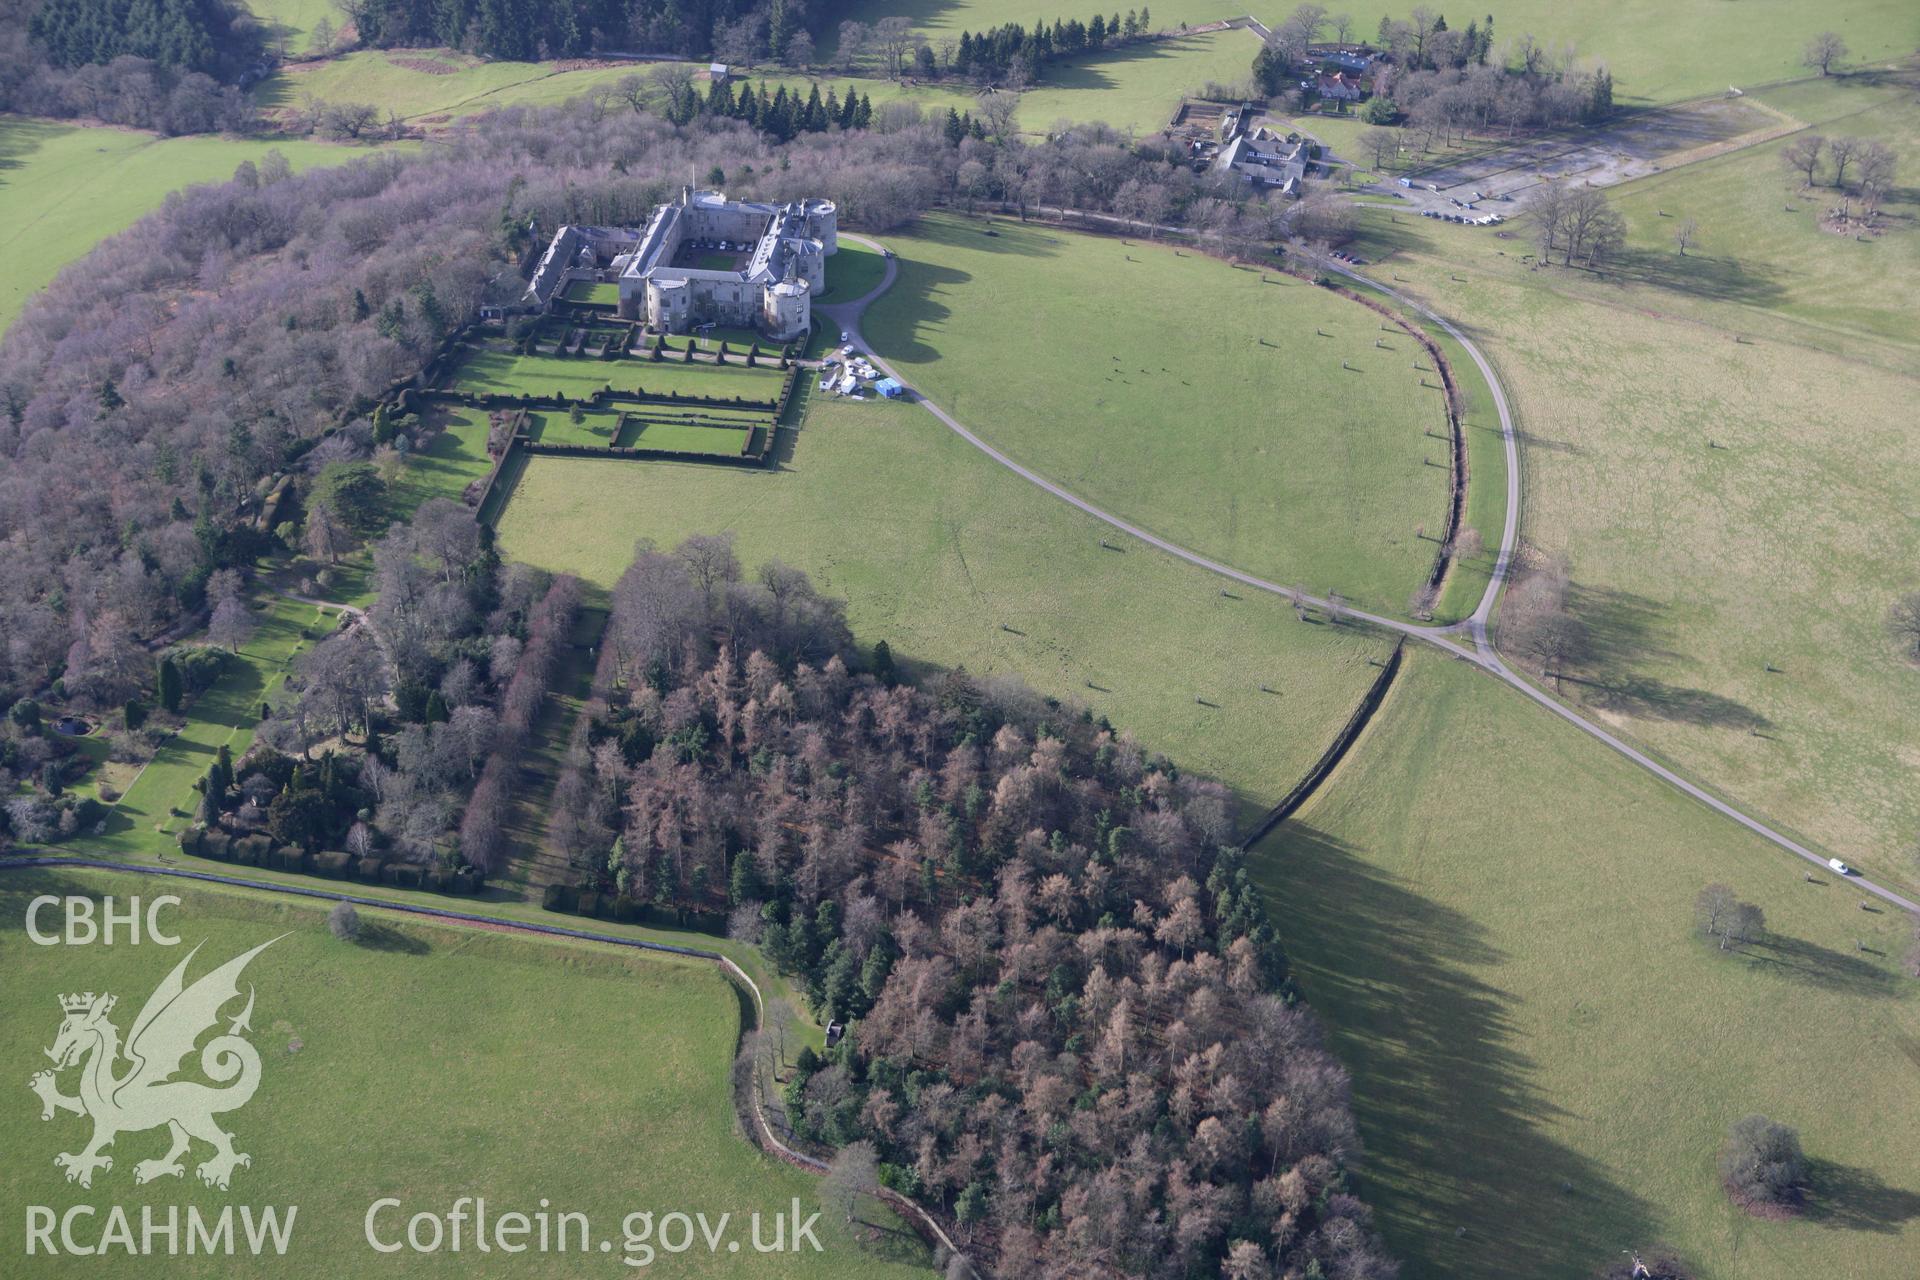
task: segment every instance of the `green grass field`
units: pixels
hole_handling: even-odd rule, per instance
[[[739,999],[717,971],[701,963],[429,925],[364,910],[368,934],[356,944],[331,937],[321,907],[102,872],[6,872],[0,886],[10,963],[1,1020],[23,1084],[60,1025],[59,994],[78,990],[113,991],[121,1001],[112,1018],[124,1033],[147,995],[193,944],[201,946],[188,980],[250,947],[277,938],[245,971],[255,995],[250,1039],[262,1056],[261,1086],[250,1104],[221,1118],[251,1160],[225,1193],[203,1187],[193,1175],[135,1186],[134,1163],[163,1153],[165,1133],[124,1132],[90,1191],[64,1182],[51,1157],[84,1143],[85,1121],[64,1113],[46,1124],[25,1088],[0,1129],[12,1159],[0,1185],[12,1205],[123,1204],[138,1228],[140,1205],[181,1206],[208,1213],[228,1204],[298,1206],[288,1253],[270,1261],[274,1276],[327,1277],[393,1269],[411,1275],[568,1276],[623,1273],[622,1221],[629,1212],[730,1214],[740,1251],[657,1253],[652,1261],[675,1276],[926,1276],[926,1251],[870,1201],[860,1215],[887,1228],[880,1245],[856,1244],[834,1214],[823,1214],[816,1229],[824,1250],[761,1256],[752,1250],[748,1215],[789,1210],[797,1197],[804,1218],[818,1207],[815,1179],[754,1151],[734,1123],[728,1078],[740,1017]],[[395,1196],[405,1207],[377,1220],[383,1237],[399,1235],[413,1212],[445,1213],[460,1196],[486,1197],[489,1214],[575,1211],[589,1215],[591,1239],[616,1245],[592,1263],[573,1253],[476,1254],[469,1224],[464,1251],[380,1256],[366,1242],[363,1223],[374,1201]],[[187,945],[71,948],[25,946],[25,902],[34,893],[179,895],[184,901],[164,918]],[[131,1259],[117,1252],[84,1268],[104,1276],[248,1276],[262,1273],[258,1259],[187,1257]],[[8,1273],[25,1277],[74,1274],[71,1258],[16,1259]]]
[[[569,414],[564,412],[529,413],[528,436],[535,442],[549,444],[607,446],[613,443],[619,416],[609,413],[583,414],[580,423],[573,422]]]
[[[773,363],[749,368],[742,361],[720,366],[706,363],[687,364],[671,358],[657,361],[629,358],[606,361],[585,357],[560,357],[473,350],[454,376],[451,387],[468,393],[553,396],[557,391],[577,400],[610,385],[620,391],[644,391],[762,400],[777,399],[783,374]]]
[[[398,479],[388,489],[388,500],[391,518],[405,520],[426,500],[437,496],[459,501],[470,483],[487,475],[493,461],[486,451],[489,428],[486,410],[454,405],[436,406],[429,413],[429,422],[442,428],[425,447],[410,454]]]
[[[226,181],[241,161],[259,161],[270,149],[278,149],[296,169],[351,160],[365,153],[355,148],[303,141],[258,141],[199,136],[165,139],[118,128],[76,126],[0,114],[0,331],[12,323],[29,297],[50,283],[61,268],[159,206],[167,194],[193,184]]]
[[[369,102],[411,121],[426,123],[508,105],[555,105],[599,88],[609,88],[628,76],[644,74],[647,64],[609,63],[564,70],[562,64],[486,61],[446,49],[408,49],[388,51],[362,50],[322,62],[291,66],[265,79],[253,91],[256,102],[268,110],[294,107],[304,96],[323,102]]]
[[[336,31],[344,24],[340,10],[329,0],[248,0],[247,6],[268,30],[270,40],[282,41],[288,53],[296,55],[322,52],[313,48],[310,36],[316,24],[324,18]]]
[[[617,304],[619,300],[619,285],[611,283],[578,280],[570,282],[564,295],[568,301],[607,304]]]
[[[1685,166],[1629,184],[1619,192],[1618,205],[1631,227],[1629,277],[1635,289],[1666,309],[1724,327],[1747,325],[1751,334],[1920,373],[1920,343],[1912,319],[1920,304],[1920,241],[1906,231],[1920,213],[1920,190],[1898,183],[1883,213],[1891,232],[1863,240],[1821,229],[1819,217],[1842,202],[1827,166],[1820,186],[1807,190],[1780,160],[1792,137]],[[1804,82],[1755,95],[1760,101],[1808,124],[1815,134],[1879,139],[1906,156],[1920,143],[1920,68],[1910,63],[1901,72]],[[1698,225],[1698,240],[1683,258],[1673,243],[1674,228],[1689,218]]]
[[[881,254],[841,237],[836,252],[827,261],[827,289],[813,300],[817,303],[840,303],[854,300],[864,296],[879,284],[884,275],[885,262]]]
[[[1246,30],[1226,30],[1139,44],[1046,67],[1038,84],[1020,96],[1020,128],[1029,133],[1053,133],[1057,122],[1102,122],[1143,137],[1167,127],[1183,95],[1198,93],[1206,83],[1239,84],[1249,80],[1252,61],[1260,46],[1258,40]]]
[[[1000,468],[914,406],[885,403],[817,403],[777,472],[548,458],[532,459],[508,504],[497,535],[503,554],[608,585],[624,568],[639,537],[670,545],[691,532],[734,530],[741,560],[751,569],[773,556],[808,571],[822,591],[846,598],[856,638],[865,646],[884,638],[902,662],[1018,675],[1046,693],[1084,703],[1185,767],[1227,780],[1251,804],[1270,805],[1302,774],[1351,711],[1387,651],[1384,642],[1326,625],[1297,623],[1284,602],[1266,597],[1228,598],[1220,579],[1132,544]]]
[[[1896,973],[1909,925],[1896,911],[1862,912],[1859,895],[1831,876],[1809,885],[1800,865],[1465,666],[1422,651],[1330,785],[1255,854],[1306,999],[1327,1019],[1334,1048],[1350,1067],[1366,1151],[1360,1186],[1411,1280],[1584,1280],[1628,1249],[1663,1240],[1679,1248],[1703,1280],[1791,1280],[1820,1274],[1891,1280],[1908,1275],[1920,1246],[1920,1147],[1916,1147],[1913,1045],[1920,1042],[1920,985]],[[1820,1191],[1804,1220],[1766,1223],[1733,1210],[1718,1186],[1713,1160],[1729,1123],[1754,1110],[1799,1128]],[[1746,955],[1725,955],[1691,933],[1691,903],[1702,885],[1717,880],[1764,908],[1772,937]]]
[[[1731,82],[1745,87],[1806,74],[1799,64],[1803,44],[1820,30],[1835,30],[1848,42],[1854,61],[1880,61],[1911,52],[1920,41],[1909,6],[1900,0],[1841,0],[1812,11],[1792,0],[1748,0],[1733,20],[1723,5],[1702,3],[1675,5],[1658,0],[1516,0],[1493,9],[1497,42],[1531,33],[1547,44],[1573,46],[1583,61],[1608,63],[1616,81],[1616,98],[1623,102],[1667,102],[1723,90]],[[1031,26],[1038,17],[1051,23],[1056,14],[1020,0],[868,0],[849,15],[866,23],[891,15],[909,16],[918,30],[938,39],[957,39],[962,30],[980,33],[1011,21]],[[1246,13],[1249,7],[1194,0],[1171,0],[1150,6],[1153,27],[1171,31],[1181,22],[1197,25]],[[1353,18],[1353,39],[1373,39],[1383,14],[1404,20],[1411,6],[1376,2],[1337,9]],[[1276,28],[1293,6],[1280,3],[1252,5],[1252,14]],[[1452,26],[1463,30],[1470,15],[1484,23],[1484,9],[1447,15]],[[1057,16],[1091,17],[1069,6]]]
[[[744,449],[750,437],[750,430],[663,422],[645,424],[628,439],[624,433],[620,444],[632,447],[695,454],[739,455]]]
[[[1413,365],[1417,348],[1405,335],[1384,333],[1377,313],[1289,276],[1233,267],[1190,252],[1003,221],[992,224],[940,217],[924,219],[913,236],[888,237],[901,267],[897,283],[869,312],[862,331],[906,379],[1010,455],[1099,504],[1197,550],[1257,574],[1399,612],[1430,567],[1443,518],[1448,484],[1444,432],[1442,396]]]
[[[1527,496],[1521,532],[1533,546],[1571,561],[1575,609],[1593,631],[1598,656],[1569,691],[1607,721],[1734,800],[1878,876],[1916,886],[1920,872],[1908,854],[1920,825],[1920,797],[1910,785],[1913,676],[1884,630],[1892,600],[1916,586],[1920,547],[1910,474],[1886,463],[1920,447],[1909,406],[1920,394],[1920,341],[1893,321],[1920,303],[1904,260],[1915,252],[1906,223],[1878,241],[1856,241],[1815,230],[1806,202],[1786,213],[1787,180],[1770,144],[1615,188],[1636,243],[1623,271],[1604,277],[1527,269],[1524,244],[1370,214],[1366,255],[1440,310],[1468,324],[1506,381],[1522,429]],[[1824,131],[1888,129],[1892,138],[1920,137],[1920,114],[1872,85],[1833,85],[1793,91]],[[1699,218],[1703,250],[1683,263],[1668,237],[1678,216]],[[1871,109],[1858,116],[1835,115],[1856,101]],[[1822,289],[1823,272],[1854,287]]]

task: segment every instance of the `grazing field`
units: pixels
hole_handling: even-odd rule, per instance
[[[1920,341],[1889,318],[1920,304],[1903,263],[1913,231],[1901,222],[1882,240],[1820,239],[1805,205],[1790,215],[1780,202],[1786,181],[1770,146],[1687,168],[1614,190],[1641,243],[1620,274],[1530,270],[1519,258],[1526,243],[1370,215],[1365,255],[1434,307],[1467,323],[1506,381],[1522,431],[1527,494],[1521,533],[1534,549],[1569,561],[1573,610],[1591,632],[1593,653],[1563,692],[1731,799],[1882,879],[1920,887],[1911,849],[1920,825],[1920,796],[1911,785],[1915,677],[1885,629],[1892,601],[1920,585],[1920,533],[1912,468],[1889,464],[1920,450],[1920,428],[1906,408],[1920,396]],[[1651,242],[1669,218],[1712,206],[1726,221],[1699,214],[1705,264]],[[1781,284],[1743,299],[1715,284],[1743,276]],[[1777,211],[1780,228],[1751,227],[1734,217],[1741,206]],[[1827,292],[1816,285],[1822,270],[1859,285]],[[1879,110],[1825,129],[1869,129]],[[1884,113],[1896,126],[1910,107]]]
[[[1651,176],[1620,189],[1617,204],[1631,228],[1628,279],[1653,305],[1724,327],[1746,326],[1751,334],[1920,373],[1920,336],[1913,319],[1920,306],[1920,238],[1912,230],[1920,213],[1920,192],[1910,183],[1896,184],[1884,207],[1885,233],[1863,239],[1822,229],[1820,218],[1841,203],[1843,195],[1831,186],[1832,166],[1823,164],[1819,185],[1809,189],[1783,163],[1782,152],[1797,140],[1792,136]],[[1910,62],[1902,71],[1807,82],[1765,91],[1760,100],[1808,124],[1810,133],[1878,139],[1906,158],[1920,148],[1920,71]],[[1682,257],[1673,240],[1675,228],[1689,219],[1697,225],[1697,240]]]
[[[841,236],[836,253],[827,260],[827,289],[815,299],[815,303],[838,303],[852,301],[864,296],[879,284],[884,275],[885,262],[880,254]]]
[[[535,62],[489,61],[447,49],[362,50],[322,62],[291,65],[262,81],[252,93],[263,109],[287,111],[309,98],[321,102],[368,102],[417,125],[435,125],[505,106],[553,106],[593,92],[611,91],[629,77],[644,77],[655,64],[644,62]],[[749,77],[772,93],[783,86],[804,96],[817,84],[823,97],[830,88],[844,94],[850,82],[878,108],[890,102],[911,102],[929,114],[972,105],[971,89],[907,85],[879,78],[824,75],[756,74]]]
[[[1233,85],[1247,82],[1259,42],[1248,30],[1225,30],[1132,45],[1084,58],[1048,65],[1038,84],[1021,95],[1019,118],[1023,131],[1034,134],[1053,133],[1056,122],[1104,122],[1122,131],[1145,137],[1167,127],[1184,94],[1197,94],[1207,82]]]
[[[13,322],[28,299],[52,281],[59,270],[160,205],[167,194],[193,184],[227,181],[241,161],[259,161],[270,150],[279,150],[294,168],[346,162],[366,153],[360,149],[305,141],[257,141],[198,136],[164,139],[126,129],[78,126],[0,114],[0,331]]]
[[[1732,21],[1718,4],[1672,4],[1657,0],[1514,0],[1495,9],[1497,39],[1509,41],[1529,32],[1546,44],[1572,46],[1583,62],[1604,62],[1615,77],[1616,99],[1624,103],[1667,102],[1724,90],[1730,82],[1745,87],[1807,74],[1800,64],[1802,46],[1819,30],[1834,30],[1845,38],[1855,62],[1881,61],[1912,52],[1920,38],[1905,0],[1839,0],[1812,10],[1794,0],[1747,0]],[[893,14],[910,17],[916,29],[936,38],[956,40],[963,29],[977,34],[1011,21],[1030,26],[1039,17],[1051,23],[1056,14],[1020,0],[867,0],[849,16],[868,23]],[[1234,17],[1250,9],[1213,0],[1171,0],[1150,6],[1153,27],[1162,31]],[[1382,15],[1405,20],[1412,5],[1376,2],[1339,9],[1352,16],[1354,38],[1373,38]],[[1276,28],[1294,6],[1282,3],[1252,5],[1252,15]],[[1449,23],[1464,30],[1469,14],[1448,14]],[[1058,16],[1091,17],[1069,6]],[[1246,74],[1254,52],[1250,47],[1240,74]]]
[[[863,333],[904,377],[997,447],[1085,497],[1176,541],[1248,571],[1398,613],[1429,570],[1445,515],[1448,481],[1443,395],[1415,365],[1418,348],[1403,332],[1385,333],[1378,313],[1301,281],[1147,243],[1056,232],[1037,225],[935,217],[888,243],[899,257],[899,278],[863,321]]]
[[[1703,1280],[1796,1280],[1813,1275],[1904,1278],[1920,1250],[1920,1157],[1913,1046],[1920,1043],[1920,984],[1897,973],[1910,924],[1899,912],[1859,909],[1860,895],[1832,876],[1808,884],[1804,867],[1464,665],[1421,651],[1331,784],[1254,854],[1305,997],[1327,1020],[1333,1046],[1350,1068],[1366,1152],[1360,1186],[1411,1280],[1584,1280],[1631,1248],[1662,1240],[1679,1248]],[[1714,1157],[1730,1123],[1755,1110],[1797,1128],[1814,1167],[1815,1198],[1800,1221],[1764,1222],[1733,1209],[1718,1186]],[[1692,901],[1707,882],[1723,882],[1765,910],[1769,936],[1745,953],[1724,953],[1692,931]]]
[[[555,105],[646,71],[647,64],[626,62],[590,64],[490,61],[444,49],[403,49],[390,51],[362,50],[322,62],[291,65],[264,79],[252,92],[257,103],[269,110],[294,108],[305,98],[327,103],[369,102],[408,121],[429,123],[509,105]]]
[[[344,24],[341,12],[330,0],[248,0],[246,5],[268,30],[270,44],[280,43],[290,55],[324,52],[314,46],[310,37],[315,25],[324,18],[336,31]]]
[[[173,835],[191,820],[199,798],[193,784],[204,776],[222,744],[228,746],[236,762],[251,745],[262,701],[271,699],[284,680],[294,658],[314,636],[324,635],[334,621],[312,606],[274,597],[255,613],[256,631],[230,660],[218,681],[185,706],[186,728],[169,740],[144,767],[108,817],[105,834],[73,843],[89,851],[153,855],[174,849]]]
[[[769,472],[566,458],[532,458],[506,507],[497,537],[503,555],[610,585],[629,561],[636,538],[669,545],[690,533],[731,529],[748,570],[773,557],[808,571],[822,591],[846,598],[856,638],[865,646],[884,639],[909,670],[926,664],[1021,676],[1043,692],[1086,705],[1189,769],[1226,780],[1250,805],[1270,805],[1305,772],[1369,685],[1388,645],[1344,628],[1297,622],[1284,602],[1266,596],[1228,597],[1221,579],[1133,544],[1007,472],[912,405],[826,401],[815,406],[778,471]]]
[[[678,339],[675,355],[657,362],[633,357],[604,361],[589,357],[562,357],[517,354],[473,349],[449,383],[455,389],[470,394],[530,395],[548,397],[561,393],[572,399],[583,399],[610,385],[617,391],[689,394],[728,398],[741,396],[758,401],[778,398],[783,373],[773,363],[747,368],[744,359],[722,366],[709,363],[687,364],[677,358],[685,340]]]
[[[212,1217],[228,1202],[299,1207],[285,1257],[272,1257],[272,1275],[328,1278],[399,1266],[406,1275],[544,1277],[623,1273],[622,1254],[683,1276],[907,1277],[928,1275],[927,1251],[869,1199],[860,1215],[887,1228],[880,1245],[856,1244],[836,1214],[822,1213],[815,1229],[823,1249],[762,1255],[751,1249],[751,1214],[762,1214],[762,1240],[772,1239],[771,1217],[800,1201],[802,1220],[818,1208],[815,1179],[752,1149],[735,1123],[728,1076],[741,1021],[739,996],[705,963],[442,927],[363,910],[360,941],[331,937],[322,908],[259,895],[165,886],[184,900],[165,919],[187,944],[201,946],[187,979],[271,939],[241,980],[254,991],[251,1040],[263,1059],[259,1090],[248,1105],[221,1118],[253,1163],[234,1172],[230,1193],[204,1188],[193,1173],[135,1186],[134,1164],[164,1152],[165,1132],[124,1132],[111,1148],[115,1163],[86,1190],[64,1182],[51,1157],[84,1141],[85,1121],[67,1114],[45,1124],[25,1091],[0,1127],[12,1159],[0,1182],[9,1203],[65,1207],[109,1198],[140,1222],[140,1206],[193,1206]],[[127,896],[160,891],[145,877],[76,870],[6,873],[0,880],[0,912],[11,962],[1,1023],[23,1081],[60,1025],[59,994],[94,989],[119,996],[113,1019],[123,1030],[187,947],[29,947],[21,933],[28,897],[37,892]],[[403,1237],[410,1214],[446,1214],[462,1196],[485,1197],[490,1218],[513,1211],[587,1214],[594,1254],[603,1239],[615,1246],[595,1263],[580,1259],[576,1226],[567,1252],[478,1255],[469,1217],[463,1249],[379,1257],[365,1241],[368,1208],[385,1196],[403,1201],[376,1221],[385,1241]],[[626,1254],[622,1219],[633,1212],[733,1215],[716,1252],[699,1239],[688,1253]],[[187,1257],[130,1258],[116,1250],[86,1266],[104,1276],[248,1276],[262,1273],[257,1259]],[[9,1269],[23,1277],[72,1273],[66,1259],[31,1258]]]

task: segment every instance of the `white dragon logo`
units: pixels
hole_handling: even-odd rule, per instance
[[[260,1054],[240,1033],[249,1029],[255,995],[249,985],[246,1007],[230,1020],[227,1032],[210,1040],[200,1052],[200,1071],[223,1088],[172,1078],[203,1033],[219,1022],[221,1008],[239,996],[238,977],[245,966],[277,937],[233,959],[187,986],[183,976],[198,946],[162,981],[134,1020],[123,1050],[118,1029],[107,1017],[117,1003],[114,995],[89,992],[59,997],[65,1017],[53,1046],[45,1051],[55,1065],[32,1076],[28,1086],[41,1098],[43,1122],[60,1110],[93,1118],[93,1139],[80,1151],[53,1157],[69,1181],[89,1188],[95,1170],[112,1171],[112,1158],[101,1153],[119,1134],[167,1126],[172,1145],[163,1158],[143,1160],[135,1164],[135,1183],[184,1174],[181,1160],[195,1138],[214,1146],[214,1155],[196,1168],[202,1182],[226,1190],[235,1167],[252,1165],[250,1156],[234,1151],[232,1138],[213,1118],[247,1104],[260,1084]],[[77,1097],[60,1094],[55,1074],[83,1063]],[[122,1056],[132,1065],[116,1075]]]

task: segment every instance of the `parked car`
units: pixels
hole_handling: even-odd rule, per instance
[[[1840,875],[1847,876],[1855,874],[1849,864],[1838,857],[1827,859],[1829,868]]]

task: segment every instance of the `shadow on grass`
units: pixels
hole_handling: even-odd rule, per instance
[[[1514,998],[1486,980],[1507,958],[1474,919],[1426,897],[1364,860],[1363,851],[1295,819],[1259,847],[1253,866],[1276,914],[1307,1000],[1327,1020],[1333,1045],[1353,1074],[1356,1109],[1368,1151],[1357,1178],[1393,1249],[1421,1276],[1581,1276],[1627,1241],[1653,1236],[1653,1207],[1584,1156],[1547,1136],[1542,1127],[1569,1115],[1538,1089],[1511,1015]]]
[[[1895,977],[1880,966],[1850,954],[1833,950],[1805,940],[1769,933],[1765,938],[1749,945],[1746,953],[1751,963],[1794,981],[1837,994],[1891,999],[1901,993]]]
[[[1564,676],[1565,683],[1579,687],[1586,702],[1601,710],[1640,718],[1673,721],[1708,727],[1758,732],[1772,727],[1769,719],[1740,702],[1708,690],[1673,685],[1634,671],[1641,662],[1671,660],[1679,657],[1660,640],[1668,605],[1630,592],[1574,584],[1568,589],[1567,608],[1585,626],[1589,653],[1582,667],[1585,674]]]
[[[939,350],[921,339],[923,334],[941,329],[953,312],[946,303],[934,299],[937,292],[966,285],[974,278],[970,273],[921,261],[902,261],[894,284],[862,317],[862,333],[880,356],[895,365],[927,365],[939,359]]]
[[[1806,1221],[1832,1229],[1897,1235],[1908,1222],[1920,1217],[1920,1193],[1887,1185],[1876,1173],[1813,1158],[1809,1163],[1813,1192],[1802,1215]]]
[[[1641,284],[1705,299],[1768,308],[1777,305],[1787,296],[1784,288],[1763,270],[1747,267],[1736,258],[1629,249],[1607,267],[1607,274],[1615,280]]]
[[[381,923],[363,919],[353,941],[355,945],[372,951],[419,956],[428,954],[432,949],[430,944],[424,940]]]

